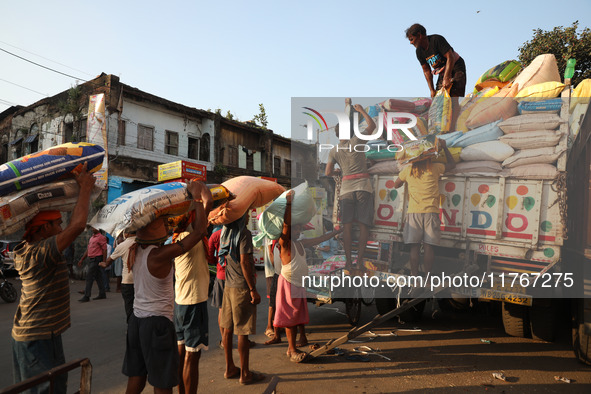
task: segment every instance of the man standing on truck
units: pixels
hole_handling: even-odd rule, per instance
[[[407,214],[403,231],[404,244],[411,244],[410,260],[411,275],[415,276],[419,275],[419,262],[420,246],[422,241],[424,248],[424,274],[431,272],[434,256],[433,245],[438,245],[440,241],[440,232],[439,201],[440,197],[439,186],[440,175],[456,167],[452,156],[447,147],[445,140],[439,139],[439,143],[445,152],[446,164],[434,163],[431,159],[415,162],[403,169],[393,187],[399,188],[406,182],[408,186],[408,194],[409,200]]]
[[[454,50],[443,36],[435,34],[427,36],[425,27],[417,23],[415,23],[406,30],[405,33],[410,42],[416,49],[416,55],[418,60],[422,67],[432,98],[440,88],[449,89],[450,97],[461,97],[465,95],[466,75],[466,68],[463,58]],[[438,75],[436,86],[433,85],[433,75]]]
[[[342,174],[342,182],[339,197],[339,201],[341,209],[341,221],[344,227],[343,238],[347,268],[352,268],[352,222],[357,221],[360,231],[357,260],[360,265],[364,255],[369,234],[369,227],[373,225],[374,209],[374,202],[373,189],[367,167],[366,157],[363,149],[355,149],[355,147],[365,145],[365,141],[354,135],[348,140],[341,139],[338,145],[330,151],[325,171],[325,176],[332,176]],[[355,104],[354,109],[362,115],[368,125],[362,134],[371,134],[376,126],[374,121],[359,104]],[[339,165],[340,169],[334,169],[335,163]],[[352,99],[347,99],[345,103],[350,104]],[[338,124],[335,131],[339,137]]]

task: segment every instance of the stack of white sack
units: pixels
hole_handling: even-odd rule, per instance
[[[566,150],[566,144],[561,144],[562,136],[560,129],[561,119],[557,113],[560,106],[560,99],[556,99],[565,87],[561,82],[555,58],[551,53],[538,56],[509,83],[495,88],[498,92],[488,97],[485,89],[480,92],[481,98],[477,95],[467,100],[478,101],[465,113],[461,113],[460,118],[466,119],[459,129],[464,130],[463,134],[448,137],[448,146],[463,148],[460,157],[461,161],[451,173],[466,175],[493,175],[518,178],[551,179],[557,175],[556,162]],[[518,116],[518,110],[523,114]]]
[[[558,145],[562,136],[558,129],[560,125],[560,118],[557,114],[546,113],[528,114],[513,117],[499,124],[505,135],[499,139],[517,149],[515,153],[503,161],[504,175],[510,177],[522,177],[546,179],[554,178],[557,173],[555,164],[558,159],[566,151],[566,146]]]

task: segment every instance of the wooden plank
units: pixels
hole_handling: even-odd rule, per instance
[[[400,314],[421,302],[425,299],[433,296],[448,288],[443,285],[432,290],[426,289],[423,292],[419,297],[406,301],[399,307],[383,315],[376,315],[371,321],[360,327],[355,327],[346,334],[338,338],[332,339],[318,349],[315,350],[310,353],[308,359],[315,358],[327,353],[330,350],[349,341],[374,328],[386,322],[395,316]],[[469,275],[479,268],[475,265],[471,265],[463,271],[456,274],[458,276]]]
[[[266,389],[264,390],[263,394],[272,394],[276,392],[276,388],[279,381],[279,377],[274,375]]]

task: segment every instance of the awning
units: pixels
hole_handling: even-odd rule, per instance
[[[31,143],[35,141],[38,137],[38,134],[33,134],[35,135],[28,136],[24,141],[24,143]]]
[[[9,141],[9,145],[11,145],[11,146],[16,144],[22,141],[22,139],[24,138],[21,137],[17,138],[17,139],[10,142]]]

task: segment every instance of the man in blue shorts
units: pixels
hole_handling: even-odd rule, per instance
[[[207,240],[202,240],[189,251],[175,259],[175,305],[174,314],[180,365],[179,372],[179,393],[197,393],[199,378],[199,362],[202,349],[208,350],[208,320],[207,305],[209,281],[209,273],[206,249],[203,244]],[[181,241],[190,234],[186,223],[181,223],[178,230],[173,234],[173,243]],[[190,221],[189,216],[184,222]]]

